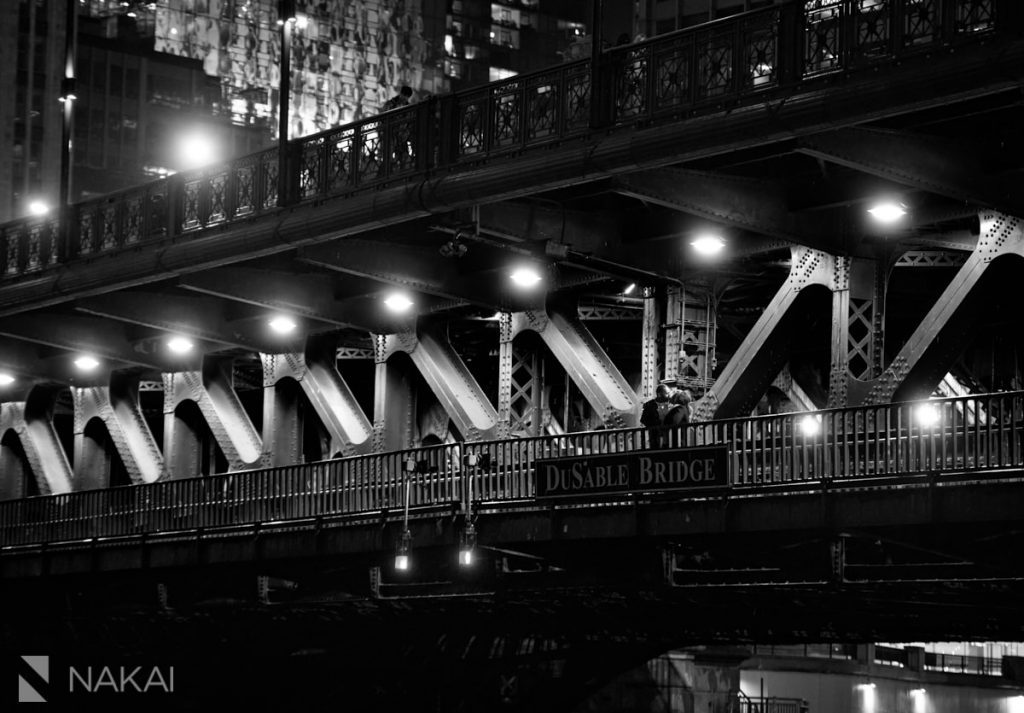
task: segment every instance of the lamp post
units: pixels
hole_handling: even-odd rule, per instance
[[[408,523],[410,500],[411,476],[417,467],[416,460],[410,455],[404,460],[404,496],[403,529],[396,552],[394,568],[400,571],[407,571],[410,565],[411,535]]]
[[[460,566],[472,566],[476,542],[476,535],[473,518],[473,475],[479,460],[479,455],[473,451],[466,455],[466,482],[464,488],[465,503],[464,508],[466,526],[460,539],[459,560]]]
[[[281,34],[281,47],[279,89],[279,116],[278,205],[283,206],[287,204],[288,174],[288,140],[290,93],[290,57],[292,49],[292,26],[295,20],[295,0],[278,0],[278,23]]]

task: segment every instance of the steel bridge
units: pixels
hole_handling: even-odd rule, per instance
[[[553,641],[570,627],[577,644],[612,631],[647,656],[680,641],[851,638],[1019,637],[1024,399],[1016,289],[1024,250],[1022,103],[1024,12],[1013,0],[824,0],[784,3],[604,52],[596,67],[583,60],[424,102],[288,143],[286,161],[268,151],[68,207],[61,214],[0,225],[0,368],[15,377],[0,402],[0,567],[7,610],[63,607],[50,583],[61,582],[84,601],[139,601],[161,609],[220,598],[311,607],[333,603],[298,627],[316,639],[316,616],[333,617],[384,653],[372,616],[396,637],[414,610],[438,617],[411,657],[436,645],[429,637],[447,626],[469,651],[476,635],[515,610]],[[667,465],[698,453],[721,459],[720,479],[699,484],[658,481],[558,495],[547,484],[545,465],[650,457]],[[641,404],[664,378],[677,380],[698,396],[693,422],[657,451],[637,422]],[[880,194],[900,200],[907,213],[901,222],[879,229],[863,210]],[[726,237],[726,257],[713,262],[690,255],[687,243],[709,228]],[[511,265],[537,268],[544,290],[520,293],[506,279]],[[381,303],[397,287],[414,302],[414,317],[386,313]],[[468,542],[486,564],[473,574],[459,568],[454,554]],[[299,322],[292,336],[269,334],[265,321],[282,312]],[[164,348],[171,335],[193,341],[187,355]],[[84,353],[100,362],[90,374],[71,362]],[[390,566],[400,550],[415,564],[404,574]],[[680,605],[704,612],[700,621],[677,618]],[[9,640],[38,641],[26,622]]]

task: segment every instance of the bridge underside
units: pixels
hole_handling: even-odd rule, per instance
[[[631,425],[659,379],[677,379],[698,397],[697,418],[862,403],[933,393],[948,377],[963,391],[996,391],[1024,384],[1016,293],[1024,196],[1017,187],[1023,166],[1019,12],[1004,2],[993,24],[957,28],[956,48],[881,56],[873,49],[848,67],[807,63],[693,107],[687,117],[650,108],[672,88],[652,82],[633,106],[627,76],[647,69],[624,50],[609,53],[605,127],[579,130],[509,154],[497,133],[481,148],[459,143],[456,156],[332,192],[323,176],[328,158],[321,139],[299,140],[294,192],[280,209],[271,201],[248,207],[226,188],[261,175],[250,159],[146,188],[165,201],[184,201],[163,225],[132,222],[138,195],[82,206],[71,234],[77,247],[57,249],[56,223],[3,226],[5,270],[0,291],[0,365],[19,379],[7,398],[13,457],[34,484],[6,485],[2,492],[47,491],[170,478],[445,441]],[[787,7],[742,20],[765,24],[783,56],[790,53],[785,31],[811,32],[818,20]],[[35,388],[56,394],[52,437],[39,413],[17,415]],[[865,209],[882,196],[897,200],[909,212],[888,227],[872,223]],[[725,239],[726,249],[713,259],[696,255],[689,243],[710,231]],[[508,278],[511,269],[526,265],[539,271],[540,288],[519,291]],[[390,313],[382,303],[396,289],[415,303],[409,314]],[[266,322],[283,312],[298,323],[292,335],[270,333]],[[91,375],[75,371],[71,361],[86,351],[102,362]],[[184,356],[166,350],[173,335],[191,338],[195,349]],[[442,99],[438,109],[465,118],[461,95]],[[489,100],[514,110],[502,83]],[[422,123],[429,119],[420,109],[400,116]],[[92,390],[72,399],[68,386]]]

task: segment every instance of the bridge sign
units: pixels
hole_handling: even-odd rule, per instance
[[[543,459],[535,461],[536,497],[546,497],[614,493],[637,491],[659,491],[698,488],[721,487],[728,485],[726,448],[722,446],[632,452],[553,459]]]

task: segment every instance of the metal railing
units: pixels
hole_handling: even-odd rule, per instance
[[[752,655],[757,656],[776,657],[813,658],[850,661],[856,659],[857,649],[856,644],[812,644],[792,645],[754,644],[752,648]]]
[[[924,657],[924,670],[966,674],[994,676],[1002,676],[1002,659],[976,656],[959,655],[925,652]]]
[[[735,710],[739,713],[809,713],[809,705],[806,700],[793,698],[765,697],[748,697],[741,694],[738,698]]]
[[[62,216],[23,219],[0,225],[0,281],[149,244],[179,240],[204,229],[279,210],[279,206],[315,201],[489,161],[504,155],[519,155],[589,135],[671,121],[792,94],[803,82],[816,89],[818,77],[906,62],[951,45],[983,42],[1000,27],[1008,27],[1014,0],[821,0],[813,3],[793,2],[741,14],[605,52],[595,74],[586,59],[436,98],[290,142],[287,162],[279,167],[277,149],[245,156],[220,166],[178,174],[156,182],[68,207]],[[286,195],[278,197],[278,170],[286,172]]]
[[[469,443],[457,443],[320,462],[101,490],[77,492],[0,502],[0,546],[18,545],[242,525],[287,520],[369,514],[402,507],[408,480],[410,507],[447,506],[470,496],[476,501],[531,503],[535,496],[534,464],[541,459],[633,452],[651,448],[653,433],[635,428]],[[900,477],[924,473],[993,471],[1024,467],[1024,391],[1001,394],[770,416],[691,424],[668,435],[667,448],[720,445],[727,453],[728,488],[750,492],[790,483],[819,483],[830,480]],[[579,496],[590,503],[624,495]],[[987,419],[964,419],[983,405]],[[800,426],[808,420],[821,427],[815,434]],[[466,466],[468,454],[477,456],[475,466]]]

